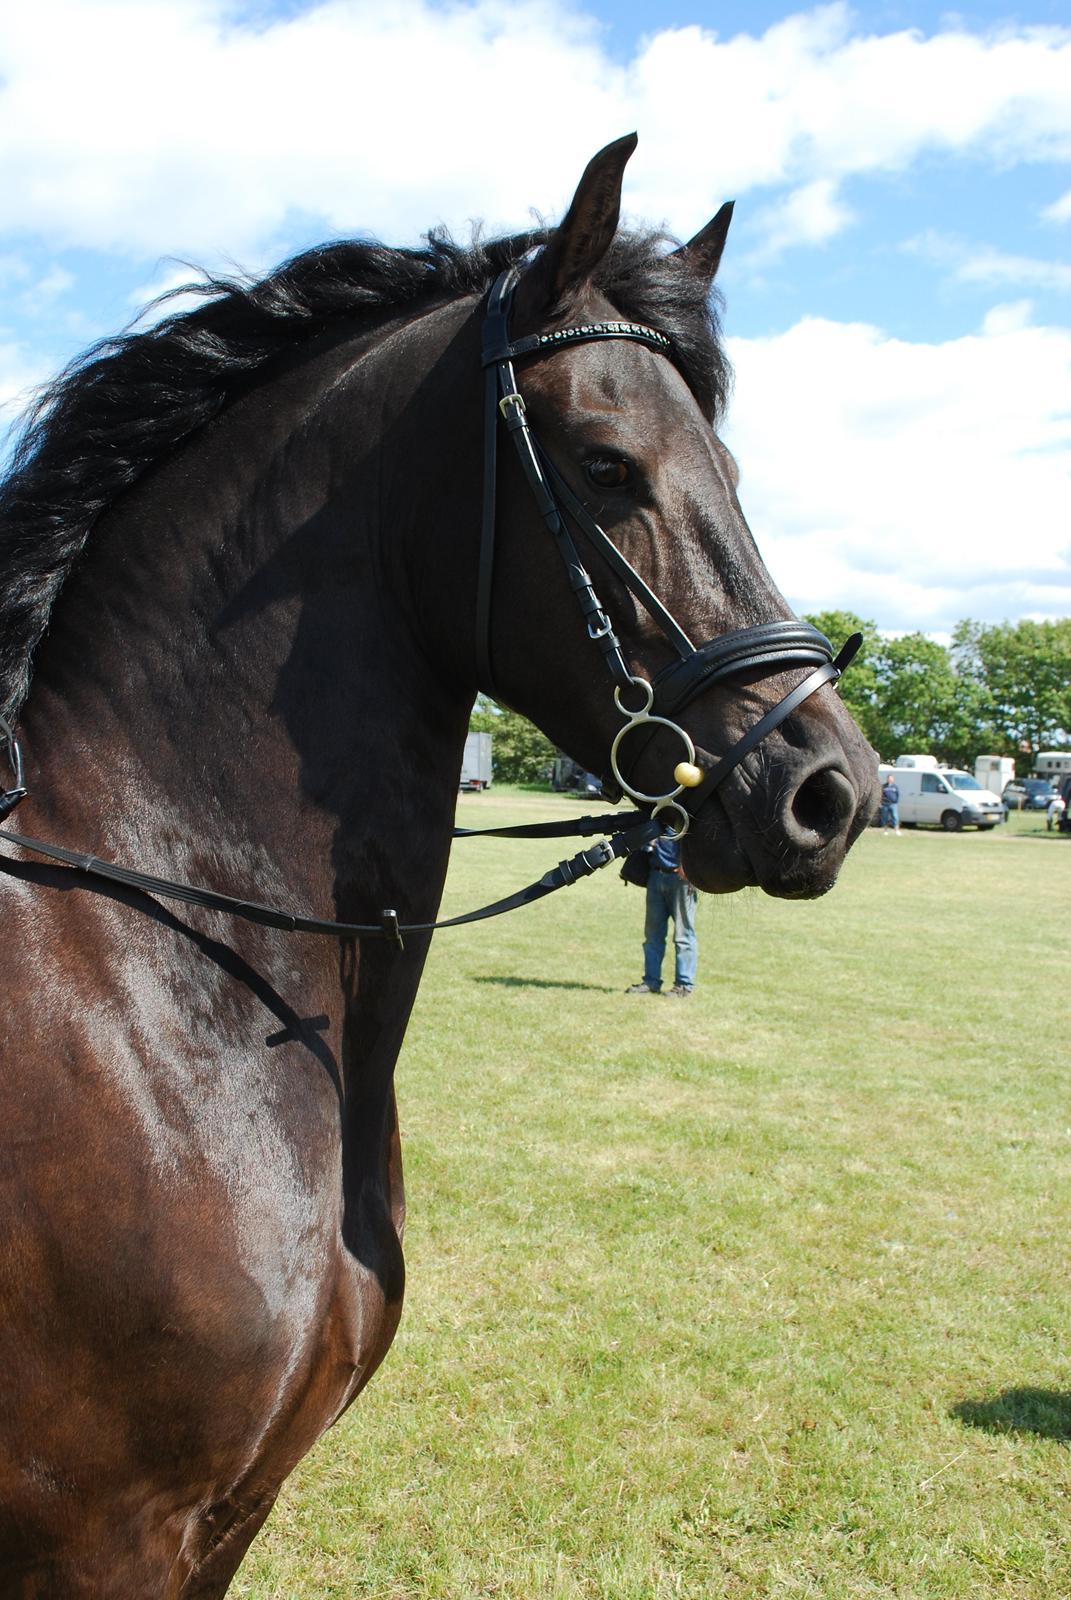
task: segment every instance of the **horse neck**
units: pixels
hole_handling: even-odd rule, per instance
[[[178,874],[206,869],[206,849],[258,870],[258,887],[333,906],[340,917],[360,919],[377,905],[397,903],[418,920],[434,912],[445,867],[459,756],[472,692],[454,666],[426,650],[411,574],[421,569],[416,544],[427,514],[408,454],[421,409],[422,335],[404,326],[387,335],[346,342],[306,357],[232,406],[101,520],[57,603],[22,722],[33,761],[33,797],[19,821],[99,853],[153,855]],[[424,318],[435,354],[449,346],[463,315],[454,307]],[[422,437],[421,480],[437,473],[433,440]],[[459,469],[455,445],[441,473]],[[450,543],[440,518],[434,539]]]

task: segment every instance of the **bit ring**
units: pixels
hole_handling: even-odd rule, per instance
[[[637,711],[629,711],[620,704],[621,687],[614,689],[615,704],[628,720],[615,736],[610,753],[611,770],[622,791],[635,801],[656,806],[674,802],[685,786],[678,783],[663,794],[652,795],[640,791],[628,783],[618,765],[618,750],[624,736],[635,728],[643,726],[664,726],[676,733],[684,743],[689,763],[695,764],[695,749],[689,734],[676,723],[665,717],[649,715],[654,698],[654,689],[645,678],[633,677],[631,682],[645,690],[645,704]]]
[[[657,818],[661,813],[672,810],[677,813],[680,819],[679,826],[667,830],[671,838],[678,841],[684,838],[690,827],[691,817],[684,807],[672,798],[660,802],[653,807],[652,818]]]

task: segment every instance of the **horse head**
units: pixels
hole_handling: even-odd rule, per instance
[[[493,578],[486,526],[477,585],[486,599],[476,622],[480,685],[532,719],[588,769],[607,774],[607,787],[654,800],[672,796],[665,820],[687,831],[683,859],[690,880],[709,892],[728,892],[753,883],[775,896],[812,897],[827,890],[874,807],[876,758],[835,692],[833,667],[793,709],[786,700],[811,666],[832,656],[814,630],[798,625],[766,569],[737,499],[737,465],[716,431],[729,379],[711,296],[733,209],[727,204],[688,244],[653,259],[649,240],[617,234],[622,174],[636,142],[631,136],[607,147],[590,161],[563,222],[515,281],[496,291],[506,306],[484,337],[485,365],[510,374],[488,398],[512,433],[522,432],[517,454],[504,445],[498,469],[489,466],[485,495],[498,491]],[[725,761],[763,718],[776,723],[753,748]],[[503,426],[497,416],[488,426],[488,440]],[[718,763],[732,768],[712,786]],[[653,705],[653,717],[629,718]]]

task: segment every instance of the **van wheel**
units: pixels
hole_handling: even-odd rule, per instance
[[[950,832],[954,832],[961,831],[963,826],[962,819],[959,813],[951,811],[947,811],[942,814],[941,821],[941,825],[944,830]]]

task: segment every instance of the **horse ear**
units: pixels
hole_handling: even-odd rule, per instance
[[[705,277],[708,284],[713,282],[719,266],[734,208],[734,202],[730,201],[723,204],[711,221],[687,243],[674,252],[674,256],[698,276]]]
[[[566,299],[591,275],[611,244],[617,230],[624,168],[639,142],[635,133],[620,138],[599,151],[588,163],[566,215],[517,287],[516,306],[519,319],[530,319]]]

